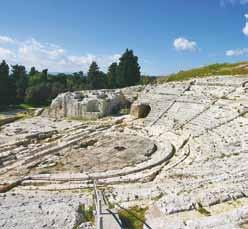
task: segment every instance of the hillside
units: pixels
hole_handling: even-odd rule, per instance
[[[197,78],[210,76],[215,75],[241,75],[248,74],[248,62],[237,62],[239,63],[234,63],[232,64],[228,63],[218,64],[218,63],[188,70],[184,71],[179,71],[178,73],[172,74],[168,76],[158,78],[158,82],[161,83],[174,81],[178,81],[187,80],[193,78]]]
[[[105,211],[107,207],[118,213],[125,228],[140,229],[143,223],[154,229],[197,229],[242,228],[247,223],[248,209],[248,133],[248,110],[247,103],[248,77],[211,76],[192,81],[173,82],[156,85],[139,86],[120,89],[69,92],[60,94],[40,116],[24,118],[1,126],[0,137],[0,216],[5,220],[0,220],[0,228],[84,228],[82,224],[95,226],[93,221],[98,222],[99,216],[92,213],[92,209],[105,209],[101,216],[104,223],[111,223],[111,227],[105,225],[104,229],[121,227],[113,227],[113,217]],[[128,103],[132,104],[129,115],[116,115],[117,108],[125,109]],[[92,191],[97,181],[99,192]],[[94,203],[104,203],[103,199],[107,200],[102,208]],[[95,193],[99,193],[100,201],[95,201]]]

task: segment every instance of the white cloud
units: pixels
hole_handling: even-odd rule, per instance
[[[118,60],[120,56],[119,54],[107,55],[95,55],[91,54],[83,55],[72,55],[67,51],[63,48],[57,45],[48,43],[42,43],[33,38],[24,41],[20,41],[9,38],[8,37],[0,36],[0,41],[3,40],[8,44],[8,49],[0,47],[0,60],[5,59],[8,63],[13,64],[22,64],[28,67],[34,66],[40,70],[47,68],[51,71],[56,72],[70,72],[82,70],[87,71],[89,66],[92,61],[96,61],[99,65],[102,70],[107,70],[107,67],[113,62]]]
[[[222,8],[223,7],[229,4],[233,5],[238,4],[239,4],[243,5],[248,4],[248,0],[220,0],[220,4]]]
[[[248,20],[248,14],[245,14],[244,17],[246,18],[246,22],[244,27],[243,30],[242,30],[245,35],[248,36],[248,23],[247,18]]]
[[[244,4],[242,5],[247,4],[248,4],[248,0],[240,0],[240,4]]]
[[[194,41],[192,41],[182,37],[175,39],[173,44],[175,49],[178,51],[196,51],[198,50],[197,43]]]
[[[0,44],[13,44],[15,42],[12,38],[5,36],[0,36]]]
[[[243,31],[243,32],[247,37],[248,35],[248,21],[247,23],[246,21],[245,26],[242,31]]]
[[[248,48],[244,48],[242,49],[228,50],[226,52],[226,56],[232,57],[233,56],[239,56],[248,55]]]
[[[16,55],[15,57],[14,51],[13,53],[11,50],[4,48],[0,47],[0,59],[11,60],[15,59]]]

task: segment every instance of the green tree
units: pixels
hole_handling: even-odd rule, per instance
[[[28,86],[30,87],[43,83],[47,83],[48,81],[48,70],[46,69],[41,72],[35,71],[35,74],[33,71],[31,76],[29,73],[28,82]]]
[[[7,105],[11,102],[11,91],[13,90],[10,90],[11,83],[9,77],[9,67],[7,63],[3,60],[0,65],[0,106],[3,105]]]
[[[117,79],[117,83],[119,87],[131,86],[137,84],[140,80],[140,67],[138,63],[138,57],[134,55],[132,50],[130,50],[126,49],[126,50],[122,56],[121,55],[120,61],[118,67]]]
[[[25,101],[26,102],[30,104],[37,105],[43,105],[48,103],[49,101],[50,94],[51,88],[50,90],[50,85],[46,83],[41,83],[36,85],[27,88],[26,94]]]
[[[89,67],[88,76],[88,80],[90,89],[101,89],[105,87],[105,78],[106,78],[104,73],[100,71],[98,66],[96,62],[94,60]]]
[[[67,90],[71,91],[75,91],[79,89],[81,83],[80,76],[74,73],[75,74],[67,76],[66,82]]]
[[[115,62],[111,64],[108,69],[107,78],[107,82],[108,88],[116,88],[117,86],[117,78],[118,64]]]
[[[142,75],[140,80],[139,84],[143,85],[152,84],[156,82],[157,77],[154,76]]]
[[[49,81],[53,83],[55,82],[59,82],[59,83],[63,84],[63,85],[66,89],[67,85],[66,87],[67,81],[67,75],[63,73],[59,73],[59,74],[49,77]]]
[[[16,101],[19,102],[23,102],[25,97],[25,93],[27,86],[27,84],[28,80],[26,71],[25,66],[19,65],[13,65],[10,67],[12,67],[11,71],[12,71],[11,75],[11,79],[14,81],[16,94]]]
[[[50,101],[56,97],[57,97],[57,95],[66,91],[66,90],[63,84],[59,82],[53,82],[55,83],[51,83],[49,89],[50,87],[49,96],[49,101]]]
[[[39,72],[34,68],[36,67],[31,67],[29,74],[29,76],[32,76],[36,74],[37,73]]]
[[[41,78],[42,76],[42,81],[45,82],[48,80],[48,69],[44,69],[43,71],[42,69]]]

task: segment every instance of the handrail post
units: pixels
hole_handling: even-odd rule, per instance
[[[102,214],[102,209],[101,200],[100,198],[98,203],[99,205],[99,214]]]

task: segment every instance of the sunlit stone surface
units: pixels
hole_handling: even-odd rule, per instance
[[[22,228],[24,217],[41,218],[40,222],[30,220],[27,228],[40,228],[46,224],[51,226],[55,219],[54,228],[61,228],[61,223],[67,228],[76,223],[77,207],[80,202],[91,204],[91,180],[96,179],[104,187],[111,203],[118,203],[125,207],[138,205],[147,206],[146,221],[153,229],[172,228],[240,228],[247,226],[248,202],[248,162],[248,90],[247,77],[210,77],[197,80],[129,88],[110,92],[115,95],[121,92],[123,101],[135,102],[134,104],[149,104],[150,110],[147,117],[138,119],[133,115],[107,117],[94,121],[80,121],[63,118],[65,110],[69,114],[75,114],[76,110],[74,105],[70,104],[71,99],[53,103],[50,109],[50,117],[39,116],[10,123],[2,126],[0,133],[0,188],[4,189],[17,181],[22,181],[14,188],[0,196],[0,224],[2,228]],[[51,200],[57,191],[62,195],[60,204],[51,205]],[[49,211],[53,211],[52,217],[48,217],[46,212],[40,211],[38,202]],[[61,207],[66,208],[61,217],[60,211]],[[53,198],[56,203],[60,195]],[[65,95],[61,95],[57,98],[65,98]],[[69,193],[70,198],[64,196]],[[12,195],[16,195],[15,202]],[[29,211],[29,216],[25,213]]]

